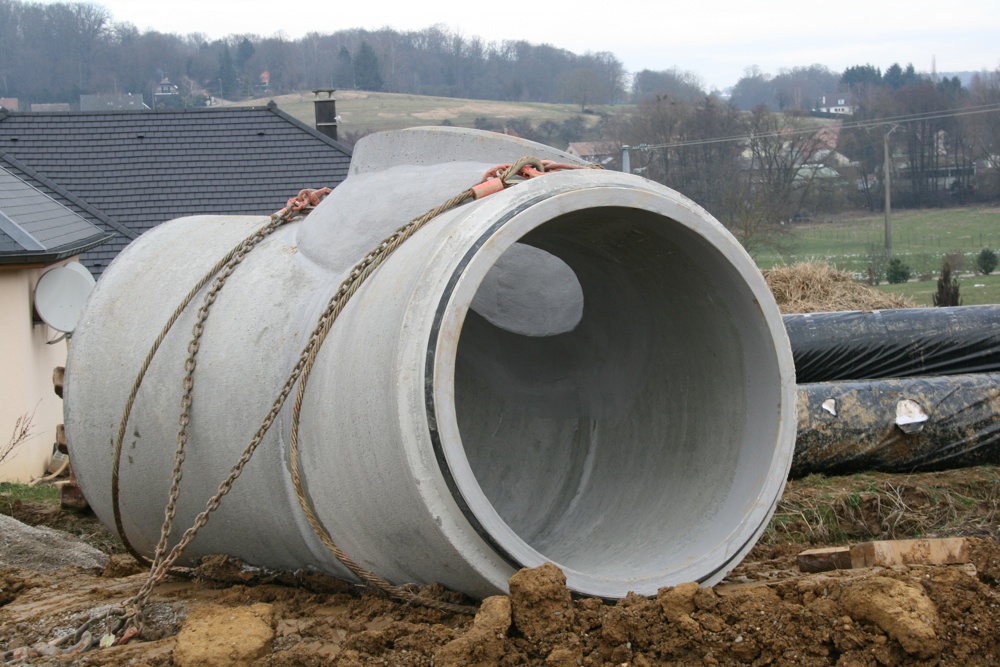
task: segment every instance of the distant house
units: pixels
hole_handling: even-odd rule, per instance
[[[853,100],[847,94],[836,94],[834,95],[824,95],[819,98],[812,110],[813,112],[841,115],[850,115],[854,113],[855,107]]]
[[[173,94],[178,94],[179,92],[178,86],[170,82],[168,78],[163,78],[157,88],[156,94],[168,95]]]
[[[597,142],[574,142],[569,144],[567,152],[572,155],[590,163],[604,166],[608,166],[617,160],[621,151],[621,147],[618,142],[610,141],[599,141]]]
[[[19,111],[19,100],[16,98],[4,98],[0,97],[0,109],[5,109],[9,111]]]
[[[163,78],[154,91],[154,102],[158,107],[160,101],[166,98],[177,96],[179,96],[179,89],[177,85],[171,83],[168,78]]]
[[[33,103],[31,106],[31,112],[67,112],[71,111],[71,105],[68,103]]]
[[[126,93],[124,94],[103,94],[81,95],[80,100],[80,110],[84,112],[93,111],[128,110],[142,110],[150,108],[144,102],[141,94]]]
[[[9,170],[0,167],[0,311],[4,315],[0,320],[0,382],[0,455],[10,442],[18,419],[30,418],[32,423],[28,438],[0,463],[0,481],[27,481],[42,474],[53,452],[56,424],[62,422],[62,402],[54,393],[51,379],[54,367],[65,364],[67,350],[65,341],[52,341],[59,335],[39,318],[34,307],[35,291],[40,279],[49,271],[76,259],[80,254],[107,241],[111,235],[102,231],[82,217],[17,177]]]
[[[346,178],[351,154],[348,148],[271,105],[256,107],[226,107],[155,111],[110,111],[51,113],[0,112],[0,165],[114,237],[83,254],[82,261],[97,278],[127,243],[154,226],[173,218],[198,214],[269,214],[279,209],[302,188],[334,187]]]

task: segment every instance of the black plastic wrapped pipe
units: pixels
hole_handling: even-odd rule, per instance
[[[868,312],[852,311],[787,315],[783,317],[793,351],[797,381],[801,383],[939,375],[1000,372],[1000,305],[943,308],[897,309]]]
[[[978,374],[837,383],[799,384],[798,405],[798,429],[795,452],[790,476],[800,477],[810,473],[838,474],[862,471],[905,472],[947,469],[986,464],[1000,464],[1000,374]]]

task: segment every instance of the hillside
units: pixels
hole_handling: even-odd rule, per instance
[[[621,109],[617,106],[599,105],[589,107],[594,113],[581,115],[579,105],[520,102],[503,102],[350,90],[338,90],[334,96],[337,101],[337,112],[342,118],[339,128],[342,137],[417,126],[449,124],[462,127],[476,127],[476,118],[484,118],[494,124],[503,124],[511,121],[528,120],[536,127],[548,121],[558,126],[579,122],[586,127],[593,127],[600,121],[600,113]],[[262,105],[273,99],[281,109],[305,123],[313,125],[315,121],[313,106],[314,94],[306,92],[243,101],[240,105]]]

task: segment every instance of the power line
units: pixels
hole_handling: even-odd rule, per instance
[[[1000,104],[987,104],[942,111],[936,111],[846,122],[840,124],[839,129],[861,129],[893,124],[897,125],[921,121],[996,112],[1000,112]],[[627,147],[633,151],[646,151],[664,148],[673,148],[732,142],[753,139],[775,137],[788,137],[819,132],[815,127],[796,130],[782,130],[764,133],[746,133],[721,137],[655,144],[642,144]]]

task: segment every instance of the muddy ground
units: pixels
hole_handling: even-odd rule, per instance
[[[70,656],[36,656],[21,664],[54,665],[212,666],[417,665],[980,665],[1000,664],[1000,573],[998,473],[993,467],[922,475],[858,475],[842,478],[813,477],[790,483],[771,528],[749,557],[721,584],[711,588],[683,585],[662,590],[652,599],[632,595],[616,603],[571,598],[557,567],[521,571],[511,581],[511,594],[483,600],[475,618],[398,604],[332,579],[263,573],[219,557],[184,576],[171,576],[156,587],[145,634],[128,644]],[[0,569],[0,652],[49,640],[71,631],[90,615],[122,602],[138,589],[144,577],[93,519],[14,502],[4,509],[31,523],[54,525],[112,553],[107,566],[40,571],[30,563]],[[795,555],[805,548],[876,538],[965,535],[973,542],[971,564],[878,568],[802,575],[795,565]],[[430,586],[423,594],[461,603],[461,597]]]

